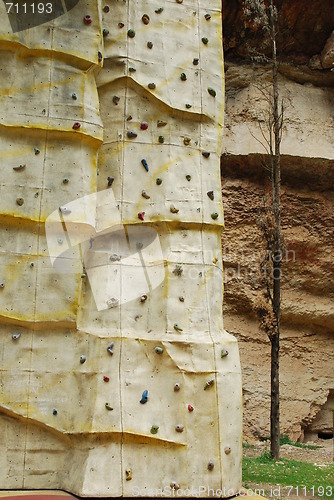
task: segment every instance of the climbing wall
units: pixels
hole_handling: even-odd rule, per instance
[[[223,225],[219,160],[222,145],[223,91],[222,43],[220,1],[188,0],[167,1],[149,0],[80,0],[72,9],[45,23],[14,32],[15,19],[7,17],[5,6],[0,4],[0,69],[0,116],[1,170],[0,193],[0,344],[1,348],[0,443],[0,489],[63,489],[82,496],[168,496],[171,490],[190,490],[197,496],[233,496],[241,487],[241,378],[236,340],[224,331],[222,319],[222,262],[220,238]]]

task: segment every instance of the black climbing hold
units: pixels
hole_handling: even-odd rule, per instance
[[[113,103],[116,105],[118,105],[119,101],[120,101],[120,97],[118,95],[114,95],[112,101],[113,99]]]
[[[186,81],[187,79],[187,77],[185,73],[181,73],[180,78],[182,81]]]
[[[34,150],[35,155],[38,155],[40,153],[40,149],[35,147]]]
[[[159,136],[158,141],[159,139],[159,143],[164,143],[164,137],[163,136]]]
[[[199,63],[199,58],[194,58],[193,61],[193,65],[198,65]]]
[[[159,14],[163,12],[164,8],[162,7],[161,7],[157,9],[156,8],[155,13]]]
[[[206,44],[204,45],[208,44],[208,38],[204,37],[202,39],[203,44]]]
[[[211,15],[209,14],[205,14],[205,16],[204,16],[207,21],[209,21],[211,19]]]
[[[191,175],[187,174],[186,177],[187,181],[190,181],[191,179]]]
[[[109,35],[109,30],[105,28],[102,33],[103,33],[103,37],[105,37]]]
[[[153,42],[149,41],[147,43],[147,47],[150,49],[154,48],[153,47]]]
[[[209,94],[214,97],[216,97],[216,91],[212,88],[210,87],[207,89]]]
[[[110,9],[109,6],[108,7],[107,5],[103,7],[103,11],[106,13],[108,13]]]
[[[16,199],[16,201],[17,205],[22,206],[24,203],[24,199],[20,197]]]
[[[148,88],[152,90],[156,88],[156,84],[152,82],[153,83],[149,83],[148,86]]]
[[[103,58],[103,56],[101,52],[99,50],[98,53],[98,61],[101,62]]]
[[[214,200],[214,193],[212,190],[207,192],[207,196],[212,200]]]
[[[156,180],[156,184],[159,185],[163,184],[162,183],[162,179],[161,178],[157,178]]]
[[[107,181],[108,179],[108,185],[109,187],[112,186],[112,185],[114,181],[114,177],[112,176],[108,176]]]
[[[137,137],[137,133],[133,131],[128,131],[127,133],[127,137],[133,139],[131,138],[135,138]]]
[[[193,106],[192,105],[187,103],[186,105],[185,103],[185,107],[188,109],[189,109]]]
[[[210,152],[208,151],[203,151],[202,153],[203,157],[208,158],[210,157]]]

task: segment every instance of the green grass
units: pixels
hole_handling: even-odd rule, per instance
[[[269,453],[265,453],[259,457],[253,458],[243,458],[243,480],[244,484],[250,483],[275,485],[281,485],[281,496],[288,497],[289,491],[288,485],[294,488],[290,490],[290,495],[305,496],[306,491],[310,494],[325,498],[334,498],[334,464],[325,465],[319,466],[312,463],[285,459],[281,459],[277,462],[272,460]],[[297,486],[299,490],[296,490]]]
[[[281,446],[287,444],[291,446],[297,447],[299,448],[315,450],[316,449],[321,448],[321,446],[305,444],[304,443],[296,442],[291,441],[291,440],[288,435],[281,435],[280,438],[280,444]],[[268,438],[263,438],[259,440],[261,441],[270,441],[270,437],[266,437]]]

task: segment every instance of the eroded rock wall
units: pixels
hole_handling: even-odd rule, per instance
[[[334,359],[334,299],[333,273],[334,211],[333,72],[323,67],[312,69],[309,63],[312,57],[329,51],[331,28],[323,17],[323,9],[316,19],[323,29],[314,26],[308,16],[296,17],[294,25],[288,16],[280,18],[280,23],[290,29],[287,40],[294,42],[282,46],[279,82],[280,94],[284,99],[284,122],[281,165],[282,171],[282,224],[286,245],[282,275],[282,312],[280,374],[281,386],[281,434],[288,433],[292,439],[303,439],[304,434],[316,433],[316,421],[320,422],[319,430],[324,430],[330,419],[321,417],[321,411],[334,387],[333,363]],[[263,246],[260,229],[257,224],[259,208],[263,205],[263,195],[270,190],[269,174],[263,166],[265,141],[260,129],[266,134],[267,106],[261,91],[271,83],[270,66],[251,63],[251,52],[254,47],[261,48],[261,36],[245,27],[241,38],[242,29],[230,31],[226,19],[244,26],[239,2],[225,2],[226,103],[224,154],[222,160],[222,181],[226,228],[222,240],[223,245],[225,294],[224,319],[226,329],[237,336],[240,346],[243,376],[244,402],[244,432],[246,436],[268,436],[270,431],[270,343],[264,332],[260,331],[253,307],[261,290],[259,282],[259,267]],[[310,23],[316,31],[313,48],[310,35],[306,37],[306,30]],[[290,2],[289,13],[297,9],[297,2]],[[277,6],[287,8],[287,2],[277,2]],[[293,39],[290,24],[295,27]],[[328,18],[333,15],[332,8]]]

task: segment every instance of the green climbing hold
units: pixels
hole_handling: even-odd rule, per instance
[[[158,346],[156,347],[154,348],[156,349],[154,349],[157,354],[163,354],[164,350],[162,347]]]
[[[190,176],[192,175],[187,174],[186,177],[187,181],[190,181],[192,177]]]
[[[156,184],[159,185],[163,184],[162,183],[162,179],[161,178],[157,178],[156,180]]]
[[[159,142],[160,143],[164,143],[164,137],[163,136],[159,136],[159,140],[158,138]]]
[[[185,103],[185,107],[188,109],[189,109],[193,106],[192,105],[187,103],[186,105]]]
[[[209,94],[214,97],[216,97],[216,91],[212,88],[210,87],[207,89]]]
[[[179,324],[174,324],[174,328],[177,332],[181,332],[184,330],[182,328],[177,325]]]
[[[158,432],[159,426],[157,425],[152,425],[151,430],[150,429],[151,434],[157,434]]]
[[[105,408],[110,411],[114,410],[113,409],[110,405],[109,403],[105,403]]]
[[[204,37],[202,39],[203,44],[206,44],[204,45],[208,44],[208,38]]]
[[[155,13],[159,14],[163,12],[164,8],[162,7],[161,7],[157,9],[156,8]]]
[[[136,72],[136,68],[133,67],[129,67],[129,72]]]
[[[38,155],[40,153],[40,149],[35,147],[34,150],[35,155]]]
[[[187,77],[185,73],[181,73],[180,78],[182,81],[186,81],[187,79]]]
[[[103,37],[105,37],[109,35],[109,30],[105,28],[102,33],[103,33]]]
[[[128,37],[133,38],[135,37],[135,30],[131,29],[129,29],[127,35],[128,33]]]
[[[211,218],[214,220],[218,218],[218,214],[219,213],[215,212],[211,214]]]

